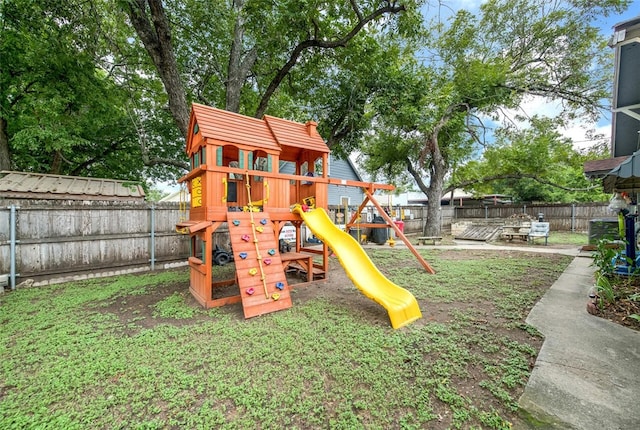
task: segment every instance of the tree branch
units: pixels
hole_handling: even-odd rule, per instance
[[[277,72],[265,91],[255,114],[255,118],[261,118],[265,113],[271,98],[287,75],[298,61],[301,54],[307,50],[314,48],[329,49],[333,49],[344,46],[368,23],[387,13],[394,14],[406,10],[405,5],[396,6],[394,2],[378,9],[363,18],[358,14],[358,21],[354,27],[345,35],[342,38],[330,41],[322,40],[316,37],[302,41],[294,48],[290,55],[289,59]]]
[[[127,12],[133,26],[150,56],[156,68],[167,93],[170,111],[182,135],[186,137],[189,119],[189,111],[186,101],[186,96],[183,84],[178,69],[177,61],[174,54],[171,39],[171,32],[168,19],[165,13],[161,0],[128,0]],[[151,22],[147,16],[147,4],[149,10]]]

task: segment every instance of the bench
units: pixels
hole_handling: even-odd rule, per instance
[[[545,238],[545,246],[548,245],[548,239],[550,227],[548,222],[532,222],[529,233],[528,240],[532,244],[536,238]]]
[[[426,244],[438,245],[442,241],[442,237],[430,236],[417,237],[418,245],[428,245]]]

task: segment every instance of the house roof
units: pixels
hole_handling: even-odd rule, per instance
[[[598,178],[603,177],[609,172],[613,169],[617,167],[623,162],[630,157],[626,155],[617,157],[597,160],[586,161],[583,166],[583,170],[586,176],[593,178]]]
[[[613,27],[616,31],[622,28],[626,28],[637,24],[640,23],[640,15],[633,18],[623,21],[616,23]]]
[[[5,198],[50,200],[50,199],[73,200],[98,200],[143,201],[145,196],[144,190],[140,185],[125,181],[109,179],[43,174],[26,172],[0,171],[0,197]]]
[[[274,140],[273,136],[265,121],[231,112],[195,103],[192,104],[190,138],[192,136],[193,126],[198,125],[198,131],[206,139],[213,139],[236,144],[241,144],[253,146],[258,146],[262,148],[280,152],[281,149]],[[191,151],[188,146],[187,152]]]

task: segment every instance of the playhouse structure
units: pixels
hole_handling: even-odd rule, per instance
[[[307,283],[323,280],[329,267],[329,248],[337,255],[354,284],[367,296],[386,308],[395,329],[422,317],[413,294],[391,282],[380,273],[353,237],[333,224],[326,214],[329,184],[361,187],[367,196],[346,227],[353,229],[368,200],[375,205],[388,224],[358,224],[362,228],[392,228],[428,272],[434,271],[414,248],[373,197],[376,190],[392,190],[393,186],[329,178],[328,170],[329,149],[317,131],[314,121],[304,124],[269,116],[257,119],[193,103],[190,119],[186,150],[191,162],[191,171],[178,181],[186,185],[191,195],[189,217],[177,223],[177,228],[191,238],[190,275],[190,292],[205,309],[240,302],[247,318],[291,307],[290,287],[287,281],[286,268],[294,266],[305,272]],[[212,265],[214,251],[213,233],[227,222],[235,269],[235,279],[214,279]],[[322,250],[303,247],[298,239],[292,252],[280,253],[278,239],[280,231],[287,222],[293,224],[300,239],[300,228],[303,223],[323,242]],[[239,294],[215,299],[215,289],[236,284]],[[280,173],[280,165],[287,162],[295,166],[295,174]]]

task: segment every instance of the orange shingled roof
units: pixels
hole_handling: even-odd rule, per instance
[[[281,150],[268,127],[265,121],[231,112],[195,103],[192,103],[192,113],[191,113],[199,127],[199,131],[205,139],[214,139],[231,143],[248,145],[277,151]]]
[[[278,144],[282,147],[293,147],[301,149],[305,149],[322,153],[329,153],[330,151],[328,147],[316,129],[317,124],[314,122],[308,122],[304,124],[271,116],[265,115],[264,119],[268,126],[271,130]]]

